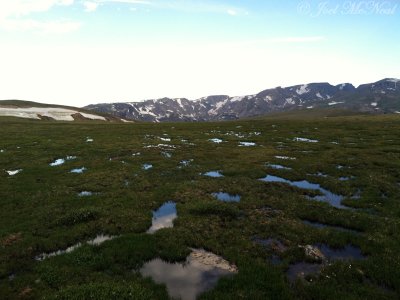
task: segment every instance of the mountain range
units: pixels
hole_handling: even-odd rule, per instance
[[[340,84],[335,86],[328,83],[311,83],[283,88],[279,87],[262,91],[257,94],[238,97],[231,97],[227,95],[213,95],[194,100],[183,98],[165,98],[134,102],[105,103],[86,106],[84,109],[113,115],[123,119],[154,122],[173,122],[188,121],[186,122],[233,120],[264,115],[271,113],[303,109],[302,110],[332,107],[367,113],[400,113],[400,79],[388,78],[373,83],[365,84],[356,87],[349,83]]]

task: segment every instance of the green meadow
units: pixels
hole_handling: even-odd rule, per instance
[[[400,116],[307,116],[289,114],[282,116],[220,123],[110,123],[84,122],[70,123],[0,118],[0,254],[0,299],[169,299],[166,286],[141,275],[138,270],[147,262],[155,258],[170,262],[184,262],[193,247],[217,254],[238,267],[238,274],[221,278],[215,287],[201,294],[199,299],[399,299],[400,290]],[[328,259],[324,262],[312,260],[304,251],[304,245],[322,245],[338,250],[350,245],[362,252],[363,259]],[[258,180],[269,175],[295,182],[307,181],[344,198],[341,202],[346,208],[340,209],[312,198],[321,195],[321,191],[301,188],[282,182],[266,182]],[[153,234],[146,233],[152,222],[152,212],[168,201],[175,201],[178,216],[174,221],[174,227],[162,229]],[[295,280],[288,280],[289,267],[301,262],[319,264],[320,271],[297,276]],[[242,196],[239,202],[223,202],[212,197],[217,191]],[[41,260],[34,259],[43,254],[65,249],[78,243],[82,245],[73,251]],[[97,246],[84,243],[100,234],[116,237]],[[220,171],[223,177],[214,178],[203,175],[210,171]],[[49,164],[70,156],[76,157],[54,167]],[[327,225],[322,227],[309,226],[305,221]],[[83,173],[71,173],[72,169],[86,168]],[[268,245],[256,241],[269,239],[275,241]],[[240,146],[240,142],[252,142],[255,146]],[[90,196],[80,197],[79,192],[93,192]],[[5,171],[22,170],[14,176]],[[151,169],[144,170],[143,164],[153,165]],[[217,144],[209,140],[215,138],[223,141]],[[309,139],[317,142],[300,141],[295,138]],[[279,165],[286,168],[276,169],[271,165]]]

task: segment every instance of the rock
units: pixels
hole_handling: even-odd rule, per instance
[[[305,252],[305,255],[309,258],[316,261],[325,261],[326,259],[325,255],[320,251],[320,249],[314,246],[310,245],[307,245],[303,247]]]
[[[237,273],[238,271],[237,267],[233,264],[231,264],[227,261],[221,257],[217,255],[207,251],[200,249],[192,249],[192,251],[189,257],[189,261],[196,263],[199,263],[208,266],[217,268],[233,273]]]

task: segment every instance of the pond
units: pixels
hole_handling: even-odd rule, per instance
[[[146,263],[139,271],[145,277],[151,277],[157,283],[166,285],[169,296],[174,299],[191,300],[195,300],[200,294],[213,288],[217,283],[220,277],[236,274],[238,271],[236,266],[231,264],[221,257],[201,249],[192,249],[192,251],[184,263],[172,263],[166,262],[158,258]]]
[[[347,209],[349,208],[341,204],[341,202],[344,198],[344,196],[333,193],[323,188],[318,184],[311,183],[306,180],[298,181],[292,181],[276,176],[268,175],[264,178],[260,179],[261,181],[268,182],[284,183],[298,188],[312,190],[316,190],[320,191],[323,195],[313,196],[315,197],[309,197],[310,199],[329,203],[331,205],[334,207],[343,209]]]
[[[154,167],[153,166],[152,164],[143,164],[142,167],[143,170],[148,170]]]
[[[213,196],[219,200],[225,202],[239,202],[241,198],[241,196],[239,195],[232,195],[228,193],[220,192],[216,193],[212,193],[212,197]]]
[[[46,259],[52,257],[72,252],[85,244],[88,244],[93,246],[97,246],[105,242],[106,241],[111,240],[115,238],[115,236],[106,235],[102,234],[99,234],[94,238],[83,243],[80,242],[73,245],[65,249],[61,250],[62,249],[53,252],[47,253],[43,253],[35,257],[35,260],[41,261]]]
[[[302,220],[303,223],[310,226],[317,228],[329,228],[340,231],[345,232],[353,233],[355,234],[359,234],[360,232],[355,230],[335,225],[330,225],[312,221],[304,220]]]
[[[70,173],[80,174],[87,170],[85,167],[81,167],[83,168],[77,168],[70,171]]]
[[[173,222],[177,217],[176,203],[170,201],[165,203],[158,209],[159,210],[153,211],[152,226],[148,229],[147,233],[151,234],[161,229],[166,228],[172,228],[173,226]]]
[[[212,171],[202,174],[205,176],[217,178],[220,177],[225,177],[219,172],[221,171]]]
[[[282,170],[292,170],[292,168],[283,166],[284,165],[274,164],[266,164],[266,167],[273,169]]]

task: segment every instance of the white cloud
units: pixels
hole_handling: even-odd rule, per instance
[[[308,37],[286,37],[270,39],[269,38],[268,42],[275,43],[301,43],[318,42],[326,40],[326,38],[322,36],[310,36]]]
[[[65,33],[77,30],[80,26],[81,23],[67,20],[59,20],[41,21],[28,17],[29,16],[34,14],[48,12],[53,6],[70,6],[74,4],[74,0],[15,0],[11,1],[4,1],[0,2],[0,30],[15,31],[37,31],[43,33]]]
[[[118,3],[133,4],[139,4],[150,5],[154,4],[150,1],[142,0],[98,0],[97,2],[103,3],[110,2]]]
[[[96,10],[98,8],[99,4],[99,3],[87,1],[86,0],[83,4],[85,8],[85,11],[88,12],[92,12]]]
[[[39,21],[31,19],[23,19],[19,20],[8,20],[0,22],[0,27],[4,29],[10,31],[37,31],[44,34],[62,34],[67,33],[78,30],[81,25],[79,22],[69,21]]]
[[[4,19],[10,17],[19,17],[28,15],[32,13],[43,12],[47,11],[54,6],[69,6],[73,4],[75,0],[14,0],[10,1],[0,1],[0,19]]]
[[[215,2],[202,0],[203,1],[198,1],[188,0],[184,1],[162,0],[149,0],[151,1],[143,0],[92,0],[102,4],[111,3],[145,5],[153,7],[151,8],[158,9],[175,10],[183,12],[208,13],[215,13],[228,14],[233,16],[240,15],[248,15],[249,13],[245,10],[241,8],[223,4],[216,4]]]

